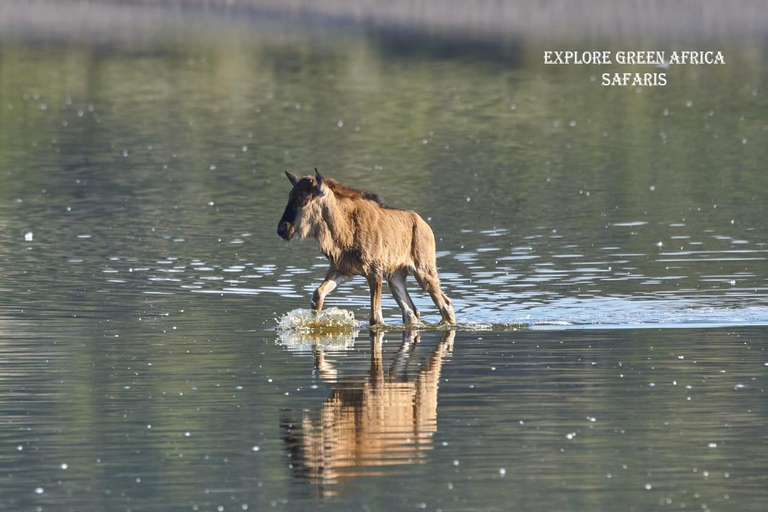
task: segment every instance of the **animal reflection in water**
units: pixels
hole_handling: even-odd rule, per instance
[[[319,413],[305,412],[299,417],[283,417],[281,429],[291,461],[293,475],[299,479],[306,479],[316,486],[313,490],[330,497],[336,493],[327,486],[355,476],[388,474],[397,471],[397,465],[425,462],[425,451],[432,448],[432,436],[437,428],[437,394],[443,360],[452,352],[455,331],[444,331],[437,346],[420,366],[410,359],[420,341],[420,332],[405,330],[402,334],[402,343],[393,358],[385,362],[382,354],[383,332],[372,333],[370,371],[366,377],[344,378],[325,357],[324,351],[318,348],[315,352],[315,362],[319,375],[331,387],[331,396],[325,400]]]

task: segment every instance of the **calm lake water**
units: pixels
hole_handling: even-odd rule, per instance
[[[4,510],[544,510],[763,510],[768,499],[768,298],[768,172],[768,102],[765,89],[768,67],[762,40],[641,41],[649,49],[720,48],[727,66],[669,68],[666,88],[601,88],[599,68],[542,66],[542,41],[489,42],[417,39],[402,33],[256,24],[139,34],[129,39],[0,39],[0,507]],[[381,195],[387,204],[419,212],[435,230],[443,285],[470,331],[368,333],[311,338],[276,331],[276,317],[306,306],[327,265],[312,242],[283,242],[274,234],[290,188],[282,170],[307,175],[315,165],[327,176]],[[368,286],[361,277],[343,284],[325,303],[368,317]],[[425,321],[440,319],[430,300],[411,286]],[[638,41],[585,41],[580,47],[629,48]],[[400,312],[385,294],[385,318],[396,324]]]

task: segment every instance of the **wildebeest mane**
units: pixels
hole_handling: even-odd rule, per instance
[[[355,189],[341,183],[333,179],[329,178],[324,181],[334,193],[335,196],[343,198],[356,199],[363,199],[372,201],[383,208],[388,208],[377,194],[375,194],[366,192]]]

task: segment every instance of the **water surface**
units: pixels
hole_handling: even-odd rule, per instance
[[[322,26],[256,25],[244,29],[143,34],[125,41],[4,37],[0,57],[0,506],[24,510],[413,510],[656,510],[660,509],[761,510],[768,496],[765,395],[768,256],[765,61],[760,40],[707,40],[727,53],[728,66],[670,68],[667,88],[603,89],[589,67],[546,68],[539,63],[546,42],[510,39],[498,44],[422,39],[411,45],[402,34]],[[311,338],[276,332],[276,317],[307,304],[327,265],[312,242],[282,242],[274,233],[290,188],[282,170],[307,175],[315,165],[327,176],[381,195],[387,204],[420,212],[436,233],[441,277],[461,320],[491,331],[367,333]],[[359,277],[342,285],[326,302],[367,319],[368,290]],[[411,289],[428,322],[439,320],[427,296]],[[400,320],[394,301],[385,296],[386,321]],[[684,43],[666,39],[646,44],[673,49]]]

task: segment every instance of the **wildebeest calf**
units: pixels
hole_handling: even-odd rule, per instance
[[[301,238],[312,237],[317,239],[322,252],[330,262],[330,267],[323,282],[314,293],[311,304],[312,309],[320,311],[325,297],[348,276],[364,275],[370,285],[371,301],[370,324],[383,324],[381,307],[382,278],[386,277],[390,289],[403,314],[403,323],[410,324],[418,322],[419,313],[406,289],[406,276],[412,273],[420,286],[427,291],[440,311],[443,323],[456,324],[451,300],[441,290],[436,264],[434,235],[427,223],[416,213],[384,206],[377,196],[350,188],[332,179],[324,179],[315,168],[315,175],[299,178],[286,171],[287,176],[293,186],[285,211],[278,225],[277,235],[289,241],[297,232]]]

